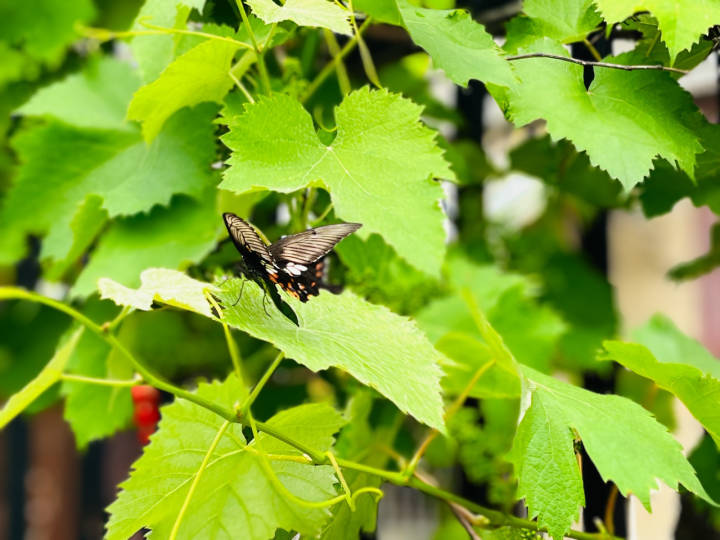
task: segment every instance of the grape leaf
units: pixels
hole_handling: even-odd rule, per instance
[[[574,0],[526,0],[523,4],[523,11],[530,19],[530,28],[525,29],[525,32],[539,36],[544,36],[563,43],[570,43],[581,41],[603,21],[596,11],[592,0],[584,0],[580,1]],[[515,17],[508,23],[512,25],[523,18],[521,17]]]
[[[133,406],[129,388],[107,386],[71,381],[63,381],[61,393],[66,396],[64,410],[64,418],[70,425],[75,436],[76,445],[80,449],[86,448],[89,442],[109,436],[127,425],[132,416]],[[132,378],[133,371],[127,360],[114,350],[103,340],[93,333],[87,332],[82,335],[67,365],[66,372],[90,377],[126,380]],[[106,302],[94,301],[85,306],[83,313],[95,320],[111,320],[118,310],[115,306]]]
[[[101,298],[113,300],[119,305],[132,307],[139,310],[148,311],[152,309],[152,304],[155,300],[210,317],[214,317],[204,291],[213,292],[217,290],[213,285],[195,280],[180,272],[174,270],[159,268],[148,268],[142,272],[140,276],[141,286],[137,289],[130,289],[108,278],[100,278],[97,283]]]
[[[173,35],[164,35],[142,35],[136,36],[130,41],[130,46],[144,82],[155,80],[166,66],[171,62],[175,55],[176,42]],[[142,23],[168,28],[185,28],[188,17],[192,8],[201,11],[205,4],[205,0],[184,0],[180,1],[156,0],[146,0],[142,6],[130,30],[137,31],[145,31],[149,29]]]
[[[53,357],[34,379],[29,382],[25,387],[11,396],[0,411],[0,429],[4,428],[9,422],[24,410],[39,396],[54,384],[59,381],[66,365],[76,345],[82,334],[84,327],[80,327],[65,342],[58,347]]]
[[[201,464],[225,422],[214,413],[187,401],[179,400],[162,408],[159,428],[134,466],[129,479],[122,483],[118,499],[107,508],[110,514],[106,539],[127,539],[142,527],[150,528],[154,537],[167,538],[175,525],[192,483],[198,479],[177,530],[178,538],[247,538],[251,540],[264,540],[272,537],[276,529],[294,530],[308,536],[317,535],[329,514],[328,509],[301,507],[284,496],[273,483],[261,463],[258,452],[299,456],[300,452],[286,444],[261,433],[257,439],[247,445],[240,424],[230,424],[220,438],[201,474]],[[321,452],[328,450],[333,442],[333,435],[344,423],[342,417],[326,404],[309,404],[282,411],[267,422],[277,430]],[[307,501],[321,501],[336,495],[333,468],[274,459],[269,464],[278,480],[294,495]],[[244,388],[232,374],[225,382],[199,383],[197,394],[231,408]]]
[[[126,110],[133,93],[139,87],[139,80],[136,71],[127,63],[104,56],[90,61],[81,72],[70,75],[63,79],[39,90],[16,112],[28,116],[49,116],[78,127],[106,129],[133,130],[133,126],[125,121]]]
[[[377,21],[397,25],[402,25],[402,21],[400,15],[396,2],[385,0],[354,0],[353,5],[354,9],[361,11],[372,17]]]
[[[516,61],[514,68],[520,81],[507,91],[508,111],[512,121],[518,125],[524,125],[540,118],[546,118],[548,131],[554,139],[568,138],[578,150],[586,151],[592,164],[605,170],[628,190],[651,170],[653,160],[657,155],[675,163],[692,177],[696,155],[703,150],[696,133],[691,127],[701,124],[700,116],[689,94],[680,88],[667,73],[644,71],[625,71],[610,69],[596,69],[594,80],[587,91],[583,85],[583,67],[550,59],[535,58]],[[521,53],[543,52],[567,56],[567,51],[559,44],[544,38],[516,52]],[[632,56],[622,55],[613,59],[617,64],[631,61]]]
[[[658,479],[675,490],[681,484],[700,497],[713,503],[698,480],[692,467],[682,454],[680,444],[641,406],[625,398],[614,395],[600,395],[542,374],[524,365],[529,405],[519,425],[510,458],[515,466],[519,482],[518,495],[525,498],[531,517],[538,517],[540,527],[547,527],[553,538],[560,538],[569,528],[583,502],[581,478],[573,450],[572,430],[577,431],[585,449],[605,481],[613,480],[622,495],[634,494],[650,512],[650,491],[656,489]]]
[[[58,0],[41,0],[34,2],[1,2],[0,7],[0,35],[4,41],[14,45],[18,45],[33,58],[55,66],[61,61],[67,46],[78,37],[76,29],[76,24],[89,22],[96,13],[91,0],[80,0],[69,2]]]
[[[660,387],[669,391],[677,396],[710,434],[719,446],[720,444],[720,412],[717,405],[720,399],[720,380],[690,365],[683,363],[684,358],[678,357],[674,363],[668,363],[658,360],[646,346],[634,343],[626,343],[615,341],[607,341],[603,343],[607,353],[605,358],[614,360],[635,372],[654,381]]]
[[[712,436],[716,443],[720,446],[720,414],[717,404],[720,399],[720,362],[698,342],[682,334],[672,322],[663,316],[656,315],[645,325],[634,332],[632,337],[640,343],[625,343],[617,341],[606,341],[603,346],[608,353],[600,358],[615,360],[636,373],[652,380],[661,388],[665,389],[677,396]]]
[[[276,95],[246,106],[244,114],[228,118],[230,132],[222,139],[233,151],[221,188],[241,193],[266,188],[284,192],[292,192],[310,185],[322,185],[331,193],[336,215],[342,219],[363,223],[363,231],[379,233],[399,254],[415,267],[431,274],[439,273],[445,247],[442,214],[437,202],[442,196],[442,188],[429,177],[454,178],[434,140],[434,133],[419,122],[420,107],[401,97],[383,90],[371,91],[366,87],[349,94],[336,110],[337,135],[330,145],[323,144],[315,133],[311,117],[300,104],[289,96]]]
[[[619,22],[639,11],[649,11],[657,18],[662,38],[668,48],[673,60],[682,50],[690,48],[698,40],[699,36],[703,34],[720,20],[720,4],[715,0],[633,0],[629,2],[625,0],[594,0],[603,17],[609,24]]]
[[[211,118],[215,111],[215,106],[206,105],[177,112],[167,124],[166,128],[149,147],[136,133],[113,130],[91,130],[72,127],[55,121],[23,131],[14,140],[14,146],[23,164],[0,210],[0,228],[8,232],[0,237],[0,261],[8,263],[22,257],[25,247],[25,236],[30,233],[49,233],[41,253],[41,258],[65,259],[71,252],[82,252],[93,238],[85,230],[73,235],[73,220],[80,212],[81,221],[86,211],[98,217],[97,207],[93,213],[86,196],[102,197],[102,207],[110,217],[123,216],[149,210],[159,204],[168,205],[173,194],[178,193],[200,196],[213,178],[209,166],[215,156]],[[82,236],[86,245],[72,245]]]
[[[186,106],[191,106],[207,101],[221,102],[234,83],[229,75],[231,64],[238,45],[232,42],[208,39],[177,58],[162,72],[159,78],[138,90],[130,103],[127,113],[127,119],[141,121],[143,135],[146,141],[152,141],[159,132],[166,121],[173,113]]]
[[[336,33],[348,35],[352,35],[352,30],[349,21],[349,11],[328,0],[287,0],[283,5],[279,5],[270,0],[248,0],[248,3],[257,17],[269,24],[289,20],[300,26],[325,27]]]
[[[214,248],[220,221],[215,210],[214,193],[208,192],[200,202],[186,197],[176,197],[169,208],[155,208],[149,214],[116,220],[100,240],[89,261],[78,277],[71,291],[71,296],[86,296],[96,291],[98,279],[102,277],[110,278],[127,286],[138,286],[141,271],[151,267],[180,268],[201,260]],[[118,265],[118,259],[124,262]]]
[[[515,80],[510,64],[503,58],[500,50],[481,24],[474,22],[468,12],[460,10],[439,10],[416,7],[404,0],[396,0],[399,14],[413,41],[430,54],[436,67],[443,69],[449,78],[458,85],[467,86],[470,79],[474,79],[500,86],[510,86]]]
[[[412,322],[391,312],[384,307],[371,304],[347,291],[338,296],[323,291],[319,296],[304,304],[285,294],[285,299],[298,316],[300,327],[296,326],[277,310],[266,306],[263,292],[256,284],[233,279],[222,286],[216,294],[225,307],[224,318],[229,325],[253,336],[271,343],[290,357],[314,371],[323,370],[335,366],[345,370],[360,381],[376,389],[404,411],[429,426],[443,430],[439,361],[441,356]],[[174,291],[174,305],[191,305],[200,285],[196,281],[194,285]],[[136,298],[129,295],[127,290],[118,290],[103,286],[104,296],[124,305],[134,305]],[[172,279],[170,271],[163,274],[168,281],[183,282],[183,278]],[[164,291],[163,298],[171,293]]]

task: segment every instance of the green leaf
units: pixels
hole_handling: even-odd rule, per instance
[[[104,56],[92,60],[81,72],[71,75],[36,92],[29,101],[16,111],[22,115],[51,117],[78,127],[105,129],[133,130],[133,126],[125,122],[127,107],[133,93],[139,87],[139,77],[128,63]]]
[[[654,381],[660,387],[677,396],[720,446],[720,412],[717,405],[720,400],[720,363],[700,344],[684,335],[666,318],[657,315],[633,335],[640,344],[615,341],[607,341],[603,344],[607,354],[602,357],[614,360],[631,370]]]
[[[251,540],[264,540],[272,537],[276,529],[294,530],[308,536],[317,535],[329,514],[327,509],[302,507],[287,499],[276,487],[261,464],[258,452],[299,456],[300,452],[286,444],[261,433],[258,439],[247,444],[240,424],[230,424],[222,435],[203,470],[201,464],[224,423],[223,419],[208,410],[186,401],[180,400],[161,409],[162,418],[157,431],[141,457],[135,463],[129,479],[122,484],[118,499],[109,506],[110,518],[107,527],[107,540],[126,539],[143,527],[151,528],[153,537],[166,538],[175,526],[191,485],[197,479],[195,487],[177,530],[178,538],[247,538]],[[267,422],[279,431],[321,452],[328,450],[333,442],[333,435],[344,423],[342,417],[326,404],[309,404],[282,411]],[[336,495],[334,470],[329,466],[317,466],[290,461],[272,460],[269,465],[279,481],[295,496],[308,501],[321,501]],[[197,394],[232,408],[243,388],[232,374],[224,383],[199,384]]]
[[[466,302],[458,293],[464,288],[468,288],[479,306],[517,360],[542,370],[547,371],[558,340],[565,330],[565,325],[553,310],[546,306],[539,305],[534,299],[535,292],[531,281],[517,274],[505,273],[490,265],[480,266],[459,257],[450,258],[448,266],[450,273],[449,279],[456,294],[434,300],[418,313],[417,318],[419,325],[436,345],[449,333],[461,333],[472,338],[461,345],[454,336],[448,345],[451,358],[460,364],[459,370],[451,379],[460,381],[463,376],[471,375],[485,360],[480,354],[482,338]],[[517,389],[510,387],[497,390],[504,393],[511,392],[514,396]],[[479,340],[481,344],[471,344],[473,340]]]
[[[510,64],[502,57],[501,51],[481,24],[474,22],[468,12],[460,10],[440,10],[420,8],[412,5],[405,0],[396,0],[400,16],[413,41],[429,53],[437,67],[444,70],[448,77],[458,85],[467,86],[470,79],[474,79],[500,86],[511,86],[515,80]]]
[[[453,178],[452,174],[434,139],[434,133],[419,122],[420,107],[401,97],[382,90],[372,91],[365,87],[348,95],[336,110],[337,135],[330,145],[323,144],[316,134],[311,117],[299,103],[288,96],[276,95],[247,106],[244,114],[227,119],[231,131],[222,139],[233,151],[221,188],[241,193],[265,188],[287,193],[312,185],[322,185],[331,193],[336,215],[343,220],[363,223],[363,231],[379,233],[399,254],[415,267],[431,274],[439,272],[445,249],[445,234],[442,223],[443,216],[438,204],[443,189],[429,177]]]
[[[283,5],[279,5],[270,0],[248,0],[248,3],[256,16],[269,24],[289,20],[300,26],[322,27],[327,28],[338,34],[352,35],[352,30],[348,19],[350,12],[330,0],[287,0]]]
[[[186,197],[176,197],[169,208],[155,208],[150,213],[117,220],[101,238],[88,263],[78,277],[71,291],[72,296],[86,296],[96,291],[99,278],[109,278],[127,286],[136,286],[140,284],[140,273],[147,268],[155,267],[174,268],[183,268],[200,261],[214,248],[220,221],[215,209],[213,192],[208,192],[202,201],[192,200]]]
[[[604,481],[613,480],[622,495],[634,494],[650,511],[650,491],[656,489],[658,479],[676,491],[679,483],[706,501],[712,502],[697,478],[693,469],[682,454],[680,445],[650,413],[634,402],[616,395],[600,395],[555,379],[524,366],[523,371],[527,379],[527,399],[530,403],[518,428],[511,455],[519,479],[518,494],[526,499],[530,517],[539,516],[539,525],[547,528],[553,537],[560,538],[569,528],[583,502],[582,483],[573,449],[572,429],[577,432],[586,450]]]
[[[233,85],[229,73],[233,57],[239,46],[233,43],[209,38],[173,61],[154,82],[144,86],[135,93],[127,111],[128,119],[141,122],[143,135],[146,141],[152,141],[159,132],[168,118],[179,109],[208,101],[220,102]]]
[[[577,149],[586,151],[592,164],[605,170],[628,190],[651,171],[653,159],[658,156],[667,159],[692,176],[695,163],[695,155],[703,150],[696,133],[691,127],[701,124],[700,117],[690,95],[679,87],[667,73],[644,71],[626,71],[611,69],[596,69],[594,80],[587,91],[583,85],[583,67],[551,59],[534,58],[516,61],[514,66],[520,82],[512,86],[507,94],[510,118],[518,125],[524,125],[540,118],[546,119],[548,132],[555,139],[568,138]],[[518,49],[518,53],[542,52],[568,56],[567,51],[558,43],[546,39],[536,41],[530,47]],[[617,63],[625,63],[631,60],[631,56],[623,55],[612,59]]]
[[[24,410],[40,395],[54,384],[59,381],[66,365],[76,345],[82,334],[84,327],[81,327],[73,333],[71,337],[63,344],[58,347],[53,357],[34,379],[28,383],[25,387],[13,395],[0,410],[0,429],[4,428],[9,422]]]
[[[523,30],[526,32],[538,36],[544,36],[563,43],[570,43],[581,41],[601,23],[602,19],[595,9],[593,4],[594,0],[526,0],[523,4],[523,11],[530,19],[530,27]],[[510,25],[516,24],[523,18],[515,17],[509,21]]]
[[[296,326],[274,308],[265,306],[264,292],[255,283],[234,279],[227,282],[216,294],[225,307],[224,319],[231,326],[272,344],[288,356],[316,372],[334,366],[343,369],[363,383],[375,388],[405,412],[431,427],[443,430],[439,361],[441,356],[412,322],[391,312],[387,308],[371,304],[347,291],[340,295],[334,295],[325,291],[308,303],[302,303],[287,294],[282,295],[300,319],[300,327]],[[145,287],[136,297],[126,290],[103,288],[104,295],[123,305],[136,305],[138,296],[152,293],[155,298],[168,298],[171,294],[176,306],[191,305],[201,285],[198,281],[173,291],[165,290],[161,295]],[[161,275],[168,281],[186,283],[188,278],[173,277],[170,271]]]
[[[75,436],[76,445],[80,449],[86,448],[89,442],[107,437],[128,425],[133,413],[133,405],[129,388],[105,386],[64,380],[61,391],[66,397],[64,409],[64,418],[69,424]],[[114,350],[103,340],[93,333],[85,332],[79,340],[68,363],[66,372],[90,377],[129,380],[134,372],[127,360]],[[84,309],[84,314],[96,320],[110,320],[118,311],[116,307],[106,302],[93,302]]]
[[[101,278],[98,282],[98,288],[101,298],[113,300],[119,305],[126,306],[145,311],[150,311],[155,300],[210,317],[214,317],[204,292],[214,292],[218,289],[212,285],[195,280],[182,273],[175,270],[160,268],[150,268],[143,271],[140,276],[141,286],[137,289],[130,289],[108,278]]]
[[[58,0],[39,0],[35,2],[3,2],[0,6],[0,35],[3,41],[22,47],[31,57],[51,65],[59,64],[68,45],[78,38],[76,24],[89,22],[96,13],[91,0],[80,0],[69,2]]]
[[[597,7],[608,24],[620,22],[639,11],[649,11],[657,18],[662,37],[668,48],[673,60],[683,50],[689,48],[720,19],[720,5],[714,0],[633,0],[629,2],[625,0],[595,0]]]
[[[85,250],[102,223],[95,223],[95,229],[80,229],[79,225],[89,216],[100,217],[97,201],[87,201],[88,196],[102,197],[102,208],[111,217],[124,216],[150,210],[156,205],[168,205],[173,194],[184,193],[199,197],[213,179],[209,165],[215,157],[212,125],[210,119],[216,110],[213,105],[180,111],[172,117],[164,130],[151,145],[147,146],[137,134],[121,131],[79,129],[53,121],[21,132],[14,138],[14,146],[23,164],[0,210],[0,228],[9,232],[0,238],[0,261],[10,263],[24,254],[26,235],[48,233],[40,258],[61,260]]]
[[[136,36],[130,41],[130,46],[144,82],[155,80],[166,66],[172,61],[175,55],[175,48],[178,42],[173,35],[142,35]],[[132,26],[131,31],[145,31],[149,29],[143,23],[168,28],[185,28],[192,8],[201,12],[206,0],[184,0],[180,1],[156,0],[146,0],[142,6]]]

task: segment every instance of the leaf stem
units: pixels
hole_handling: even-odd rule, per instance
[[[228,73],[229,77],[233,80],[234,84],[236,85],[246,98],[250,104],[254,104],[255,100],[244,85],[234,74],[231,69]]]
[[[257,40],[248,18],[244,5],[243,0],[236,0],[237,7],[238,7],[243,24],[246,26],[252,45],[257,55],[257,61],[262,83],[264,87],[266,94],[271,95],[271,88],[270,81],[264,57],[264,51],[260,48]]]
[[[102,386],[123,387],[130,387],[138,385],[142,383],[142,379],[138,377],[128,380],[119,380],[96,378],[73,374],[65,373],[61,375],[61,380],[66,381],[98,385]]]
[[[600,62],[602,59],[602,57],[598,51],[592,43],[586,38],[582,41],[591,54],[596,61]]]
[[[347,42],[335,57],[326,65],[309,85],[304,94],[300,99],[301,103],[305,103],[317,90],[327,77],[332,73],[335,68],[336,63],[344,59],[355,47],[358,43],[358,36],[361,36],[371,22],[371,18],[369,16],[359,28],[355,36]]]
[[[348,74],[342,58],[339,58],[335,64],[335,68],[341,93],[345,95],[351,92],[351,87]],[[341,50],[338,42],[333,32],[327,29],[323,29],[323,34],[332,57],[334,59],[340,54]]]
[[[205,291],[206,298],[215,310],[219,317],[220,323],[222,324],[229,354],[234,368],[235,373],[239,380],[242,387],[245,388],[242,366],[240,355],[237,345],[231,334],[230,330],[224,319],[224,315],[215,298],[207,291]]]
[[[673,72],[683,74],[689,73],[689,71],[667,66],[659,65],[627,65],[604,62],[599,62],[583,60],[549,53],[541,53],[531,53],[508,56],[504,58],[509,61],[514,61],[533,58],[548,58],[578,64],[584,66],[598,67],[630,71],[637,70],[656,70]]]
[[[240,411],[244,414],[251,406],[267,382],[284,358],[284,353],[281,351],[275,358],[269,367],[263,374],[260,380],[256,384],[241,406]]]
[[[174,524],[168,540],[176,540],[180,526],[191,500],[195,490],[203,473],[207,467],[211,457],[220,440],[231,423],[226,420],[221,426],[204,457],[188,491]]]
[[[106,41],[117,38],[132,37],[150,35],[157,35],[178,34],[189,35],[222,41],[232,43],[239,47],[253,50],[253,46],[247,43],[227,37],[215,35],[209,33],[185,29],[161,27],[141,22],[139,24],[151,30],[140,30],[116,31],[100,28],[78,26],[78,32],[86,37],[96,39],[100,41]]]

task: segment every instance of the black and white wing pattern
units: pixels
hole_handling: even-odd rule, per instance
[[[260,278],[275,284],[303,302],[307,301],[309,297],[318,294],[324,268],[323,258],[341,240],[359,228],[360,224],[348,223],[329,225],[287,236],[268,246],[249,223],[232,213],[224,213],[223,217],[229,233],[236,247],[243,257],[246,269],[253,278]]]
[[[234,244],[245,260],[246,264],[251,265],[255,264],[264,266],[269,265],[274,266],[273,258],[266,243],[260,237],[253,227],[247,222],[233,213],[224,213],[223,218],[230,237]]]
[[[308,266],[324,256],[341,240],[361,227],[359,223],[342,223],[320,227],[284,237],[269,246],[269,250],[276,263],[280,266],[290,263],[295,265]]]

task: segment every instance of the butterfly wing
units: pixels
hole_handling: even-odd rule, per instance
[[[320,283],[323,276],[324,268],[324,262],[319,260],[307,267],[307,269],[298,275],[294,275],[285,271],[281,271],[275,274],[269,276],[270,280],[277,284],[284,290],[302,302],[307,302],[309,297],[318,295]]]
[[[268,247],[249,223],[232,213],[224,213],[223,218],[230,237],[247,264],[252,266],[265,265],[274,266],[272,256],[268,249]]]
[[[299,275],[310,265],[331,251],[338,242],[362,226],[357,223],[343,223],[319,227],[296,234],[287,236],[275,242],[269,246],[269,250],[277,266],[289,270],[290,274]]]

